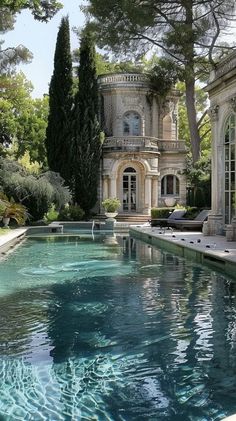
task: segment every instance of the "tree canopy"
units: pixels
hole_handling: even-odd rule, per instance
[[[0,31],[1,37],[6,32],[14,29],[17,14],[26,9],[30,10],[36,20],[47,22],[62,8],[62,4],[54,0],[36,0],[32,1],[24,0],[0,0]],[[0,41],[0,75],[9,73],[14,71],[16,65],[22,62],[27,64],[32,59],[33,55],[26,47],[20,44],[16,46],[5,47],[3,38]]]
[[[96,72],[95,53],[95,48],[93,39],[90,33],[85,33],[81,39],[80,52],[80,59],[78,75],[79,79],[79,89],[75,99],[75,125],[74,139],[75,147],[75,159],[74,163],[75,175],[75,200],[87,214],[96,203],[97,197],[99,174],[101,151],[100,129],[98,119],[98,92]]]
[[[15,70],[15,66],[21,62],[26,63],[32,59],[32,55],[28,49],[22,45],[19,45],[15,47],[5,47],[3,38],[0,41],[0,76],[12,73]],[[15,19],[15,15],[5,7],[0,7],[0,35],[2,36],[6,32],[14,29]]]
[[[97,32],[97,41],[100,46],[110,49],[117,54],[123,54],[140,56],[154,48],[161,50],[170,66],[176,66],[180,80],[185,81],[186,95],[186,102],[191,141],[191,145],[194,163],[200,156],[200,139],[195,102],[195,80],[201,69],[201,64],[205,65],[207,56],[213,66],[213,55],[220,47],[228,48],[220,42],[220,35],[224,28],[230,23],[235,11],[235,0],[175,0],[171,1],[159,0],[134,1],[124,0],[115,0],[103,2],[99,0],[88,0],[88,6],[83,9],[91,19],[90,28]]]
[[[30,10],[35,19],[42,21],[47,21],[51,19],[55,14],[59,10],[63,7],[61,3],[54,0],[36,0],[32,1],[26,0],[1,0],[0,7],[2,12],[2,7],[8,10],[14,14],[20,12],[25,9]]]
[[[48,124],[46,132],[46,138],[45,142],[46,146],[48,163],[49,167],[52,171],[59,172],[69,186],[71,182],[71,174],[72,166],[70,165],[71,159],[72,134],[71,127],[71,116],[73,100],[73,89],[72,66],[72,62],[70,48],[70,42],[69,21],[68,17],[63,17],[59,28],[56,45],[54,60],[54,69],[49,88],[49,109]]]
[[[44,143],[45,133],[47,124],[48,106],[48,98],[36,99],[31,99],[31,93],[33,88],[31,83],[26,79],[23,73],[19,73],[14,75],[0,77],[0,90],[1,94],[0,101],[0,143],[5,153],[8,152],[16,158],[22,157],[27,151],[31,162],[36,161],[41,165],[46,165],[46,153]]]

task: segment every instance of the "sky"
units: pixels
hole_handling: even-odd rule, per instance
[[[28,80],[30,80],[34,86],[34,90],[32,94],[34,98],[43,96],[43,94],[48,93],[48,88],[53,71],[54,63],[54,55],[58,30],[61,20],[63,16],[69,15],[69,19],[71,32],[71,48],[74,49],[79,47],[78,39],[72,31],[72,27],[82,27],[85,21],[84,15],[79,6],[86,3],[80,0],[59,0],[65,6],[47,23],[41,23],[33,19],[33,17],[28,11],[24,11],[19,14],[13,31],[10,31],[5,34],[4,33],[5,47],[12,46],[16,46],[21,44],[28,48],[33,54],[33,59],[31,63],[25,65],[21,65],[17,67],[18,70],[22,70],[26,76]]]

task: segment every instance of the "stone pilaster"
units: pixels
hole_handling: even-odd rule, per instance
[[[151,207],[157,207],[158,205],[158,183],[157,176],[153,176],[151,182],[152,180],[152,190],[151,203]]]
[[[104,199],[108,198],[109,194],[109,176],[107,175],[106,174],[103,178],[103,199]]]
[[[204,228],[206,229],[207,235],[223,235],[224,228],[223,215],[221,214],[211,214],[208,216],[208,220]]]
[[[146,176],[145,181],[145,203],[144,214],[150,215],[151,209],[151,197],[152,185],[151,187],[152,177],[150,176]]]
[[[110,187],[109,196],[112,197],[117,197],[117,190],[116,181],[116,177],[113,173],[110,178]]]

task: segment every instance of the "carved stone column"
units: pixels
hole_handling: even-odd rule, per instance
[[[113,174],[110,178],[110,183],[109,196],[112,197],[117,197],[117,193],[116,180],[116,176],[114,175]]]
[[[107,175],[106,174],[103,178],[103,199],[104,199],[108,198],[109,194],[109,176]]]
[[[211,119],[212,127],[212,139],[214,139],[214,143],[212,146],[212,182],[211,205],[211,209],[212,211],[208,218],[207,224],[207,230],[210,235],[222,235],[223,233],[224,222],[223,221],[223,211],[222,207],[223,205],[222,200],[224,193],[222,190],[222,176],[223,172],[222,165],[223,148],[220,137],[220,133],[221,133],[218,122],[219,120],[219,105],[216,104],[211,107],[208,112]]]

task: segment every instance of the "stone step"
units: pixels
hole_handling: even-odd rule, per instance
[[[117,222],[124,222],[136,224],[137,223],[144,223],[149,221],[150,217],[149,215],[137,214],[125,214],[119,213],[115,218]],[[99,214],[101,215],[96,215],[95,219],[98,220],[105,220],[106,218],[104,214]]]

